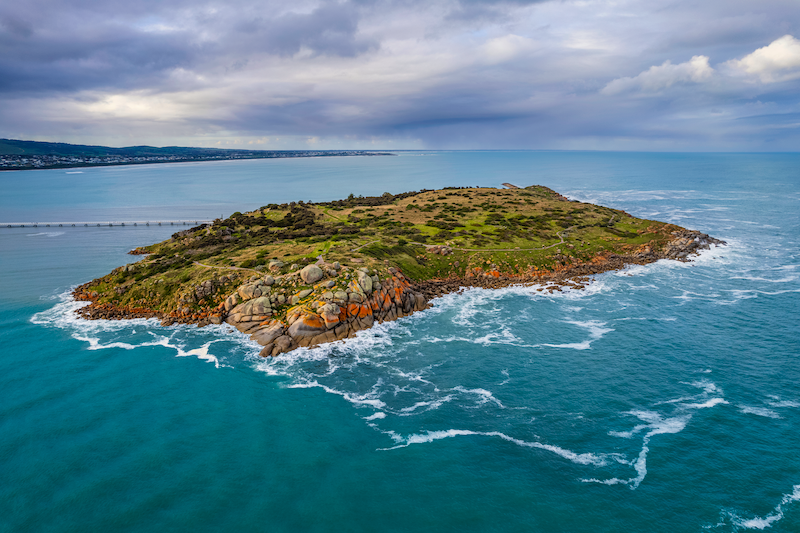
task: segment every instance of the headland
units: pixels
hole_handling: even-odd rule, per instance
[[[0,171],[67,168],[168,163],[178,163],[251,159],[300,158],[312,157],[394,155],[386,152],[363,150],[256,150],[212,148],[135,146],[120,148],[6,139],[0,139]]]
[[[78,311],[86,319],[161,318],[162,324],[189,323],[200,326],[228,322],[263,346],[261,356],[274,356],[298,347],[313,346],[354,336],[357,331],[427,308],[430,299],[468,287],[498,288],[518,284],[537,284],[539,291],[558,291],[565,287],[581,288],[593,274],[666,259],[685,261],[700,250],[725,243],[705,234],[663,222],[636,218],[620,210],[570,200],[545,186],[516,187],[506,183],[507,188],[448,188],[369,197],[353,196],[333,202],[268,204],[252,212],[240,213],[176,233],[168,240],[130,251],[147,257],[74,289],[74,298],[92,302]]]

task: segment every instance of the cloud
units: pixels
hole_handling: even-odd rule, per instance
[[[303,147],[313,138],[319,147],[500,148],[722,149],[766,146],[774,124],[789,125],[780,117],[800,110],[800,87],[793,52],[797,41],[768,45],[779,35],[797,35],[797,0],[707,0],[699,2],[667,0],[295,0],[30,0],[0,4],[0,136],[96,144],[168,144],[199,145],[269,139],[270,146]],[[800,132],[785,128],[776,143],[789,150],[800,146]],[[761,115],[761,122],[738,118]]]
[[[271,17],[258,24],[250,24],[251,32],[258,35],[254,44],[263,47],[268,51],[290,56],[305,49],[315,54],[335,55],[349,57],[356,56],[378,46],[376,41],[358,36],[359,13],[353,4],[323,3],[309,13],[287,13],[278,17]]]
[[[762,83],[772,83],[800,78],[800,41],[791,35],[786,35],[740,59],[729,60],[725,65],[737,71],[758,77]]]
[[[276,0],[259,1],[235,0],[225,7],[208,0],[192,5],[181,0],[166,1],[162,4],[143,2],[150,12],[137,2],[133,5],[101,0],[67,1],[63,7],[54,0],[33,0],[32,5],[19,4],[0,12],[0,93],[65,92],[102,89],[137,90],[159,88],[169,84],[174,71],[181,69],[219,78],[218,69],[229,71],[240,68],[252,58],[262,55],[290,57],[300,53],[306,56],[355,57],[379,48],[379,40],[360,34],[361,11],[356,4],[346,1],[299,2],[288,9]],[[36,11],[49,13],[41,18]]]
[[[654,66],[634,77],[625,77],[616,79],[607,84],[600,92],[606,95],[611,95],[638,90],[645,93],[656,93],[677,84],[702,83],[711,79],[715,71],[709,64],[709,57],[701,55],[691,57],[690,61],[678,64],[673,64],[668,60],[659,66]]]
[[[534,41],[528,38],[516,35],[510,34],[505,36],[494,38],[487,41],[482,47],[487,61],[491,63],[500,63],[508,61],[523,53],[530,52],[535,49],[535,45]]]

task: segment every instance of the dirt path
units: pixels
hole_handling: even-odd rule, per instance
[[[349,251],[354,252],[355,252],[371,244],[374,244],[380,242],[380,240],[374,240],[376,241],[369,242],[356,248],[354,248]]]

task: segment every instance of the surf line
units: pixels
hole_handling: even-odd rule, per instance
[[[606,454],[599,455],[591,453],[576,453],[557,446],[536,442],[530,442],[515,438],[498,431],[482,432],[469,430],[452,429],[440,431],[429,431],[423,434],[414,434],[404,437],[392,432],[387,432],[394,440],[402,443],[388,448],[379,448],[378,451],[389,451],[407,447],[413,444],[427,443],[446,438],[471,435],[497,437],[524,447],[541,449],[552,452],[577,464],[600,466],[607,466]]]

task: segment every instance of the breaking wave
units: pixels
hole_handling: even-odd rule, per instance
[[[742,517],[738,512],[727,510],[723,510],[720,522],[712,526],[706,526],[705,529],[716,529],[730,525],[735,532],[741,529],[760,530],[770,528],[777,522],[784,518],[785,512],[789,506],[800,499],[800,484],[793,486],[792,492],[783,495],[780,501],[771,512],[764,516],[752,516],[749,518]]]
[[[227,326],[209,326],[203,331],[191,325],[162,327],[157,319],[108,320],[86,320],[78,316],[75,311],[89,304],[73,300],[69,291],[57,296],[58,303],[49,309],[35,314],[30,320],[33,324],[60,329],[69,333],[73,339],[86,343],[86,350],[122,349],[127,350],[149,347],[162,347],[173,351],[176,357],[192,357],[212,363],[216,367],[231,366],[220,362],[220,357],[227,352],[223,349],[216,354],[211,352],[212,345],[223,343],[239,345],[251,350],[258,350],[258,345],[250,341],[243,340],[238,332]]]

